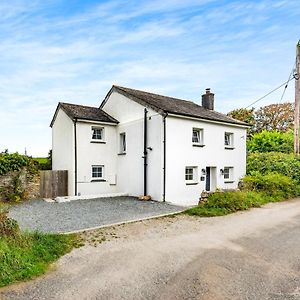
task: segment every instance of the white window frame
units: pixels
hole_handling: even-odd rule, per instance
[[[192,141],[193,145],[197,145],[202,146],[204,145],[204,132],[203,128],[193,128],[192,133]],[[194,133],[198,134],[197,135],[197,139],[199,140],[195,140],[194,137]]]
[[[99,142],[103,142],[104,140],[104,133],[105,135],[104,127],[100,127],[92,126],[91,131],[92,129],[92,133],[91,140],[97,142],[97,141]],[[97,134],[95,134],[95,130],[96,131],[100,130],[101,132],[100,136]]]
[[[126,154],[127,148],[126,134],[127,133],[123,132],[121,134],[120,132],[119,141],[119,148],[120,152],[118,153],[122,154]]]
[[[223,172],[224,180],[225,184],[227,182],[233,182],[234,180],[234,169],[231,165],[231,167],[229,166],[225,166]]]
[[[186,184],[197,184],[198,182],[198,167],[196,166],[186,166],[185,169],[185,180]]]
[[[234,146],[234,134],[231,132],[225,132],[224,135],[224,142],[225,148],[227,148],[232,149]]]
[[[104,165],[92,165],[91,172],[91,176],[92,180],[104,180]],[[101,172],[99,171],[94,171],[94,168],[98,168],[101,169]],[[100,175],[100,172],[101,174],[101,176],[93,176],[96,175]]]

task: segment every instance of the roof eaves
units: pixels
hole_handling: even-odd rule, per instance
[[[70,119],[74,121],[74,118],[71,114],[70,116],[70,112],[66,109],[65,108],[63,105],[64,104],[63,102],[59,102],[56,108],[54,115],[50,124],[50,128],[52,128],[57,116],[59,109],[62,109],[67,115]]]
[[[166,113],[170,115],[174,115],[188,117],[202,120],[206,120],[214,122],[229,124],[240,126],[250,127],[252,126],[244,122],[238,122],[230,121],[218,120],[214,118],[209,118],[205,117],[197,116],[190,114],[181,113],[169,111],[166,111]]]

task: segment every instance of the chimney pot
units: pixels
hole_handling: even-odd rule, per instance
[[[214,110],[214,95],[215,94],[211,93],[210,88],[206,88],[205,92],[206,93],[202,95],[202,107],[203,107],[210,110]]]

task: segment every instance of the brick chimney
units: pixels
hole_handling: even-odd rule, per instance
[[[203,107],[210,110],[214,110],[214,95],[215,94],[211,93],[210,88],[207,88],[205,94],[202,95],[202,107]]]

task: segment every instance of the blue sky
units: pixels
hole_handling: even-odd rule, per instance
[[[287,80],[295,59],[295,46],[300,36],[300,0],[264,0],[260,1],[166,0],[139,1],[51,0],[1,0],[0,5],[0,97],[1,101],[0,118],[0,150],[8,149],[14,151],[24,152],[26,146],[29,155],[39,156],[46,155],[51,146],[51,131],[49,125],[58,101],[98,106],[112,84],[116,84],[150,91],[199,102],[205,88],[210,87],[215,93],[216,109],[223,112],[246,106],[283,82]],[[279,101],[282,89],[257,104],[257,107]],[[283,101],[293,101],[293,84],[291,82]]]

